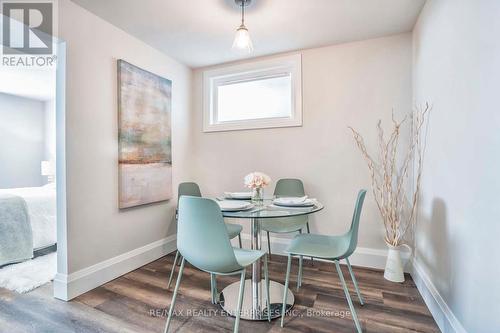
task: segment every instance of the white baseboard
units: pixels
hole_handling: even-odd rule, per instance
[[[387,256],[387,250],[383,249],[378,249],[358,247],[349,259],[353,266],[357,266],[384,270]],[[270,238],[271,242],[271,253],[279,255],[286,255],[284,251],[292,239],[275,237],[271,236]],[[250,241],[251,239],[249,234],[241,234],[245,248],[250,248]],[[267,237],[263,236],[262,239],[262,249],[267,249]],[[409,254],[405,252],[402,255],[404,263],[409,261]],[[233,238],[233,245],[237,247],[237,240]],[[410,272],[410,268],[406,271]],[[411,265],[405,265],[408,267]]]
[[[149,244],[75,272],[68,275],[58,273],[54,280],[54,296],[60,300],[68,301],[86,292],[172,252],[176,250],[176,234]],[[433,284],[422,265],[417,260],[413,260],[409,270],[416,285],[426,304],[440,329],[444,333],[467,333],[439,293]],[[387,255],[387,250],[358,247],[350,259],[351,265],[379,269],[384,269]],[[271,250],[273,254],[285,255],[284,251],[289,243],[290,239],[275,237],[271,237]],[[245,247],[250,248],[250,234],[242,234],[242,239]],[[267,238],[262,237],[262,248],[267,250]],[[233,245],[237,246],[237,240],[233,238]],[[405,254],[402,259],[408,259],[409,255]]]
[[[431,281],[421,264],[416,260],[410,260],[410,254],[406,252],[402,255],[403,261],[407,263],[405,267],[405,271],[410,273],[421,295],[440,329],[444,333],[467,333],[467,332],[453,313],[441,296]],[[387,256],[387,250],[358,247],[349,260],[353,266],[365,267],[384,270]],[[291,239],[270,236],[272,254],[282,255],[286,255],[284,252]],[[242,239],[245,247],[249,248],[251,239],[249,234],[242,234]],[[262,236],[262,248],[267,250],[267,238]],[[233,239],[233,245],[237,247],[237,241]]]
[[[415,258],[413,261],[413,269],[411,275],[421,295],[442,333],[467,333],[467,332],[459,321],[455,316],[434,285],[425,270],[422,264]]]
[[[68,301],[86,292],[172,252],[176,250],[176,234],[149,244],[67,275],[58,273],[54,280],[54,296],[60,300]],[[426,304],[440,329],[444,333],[467,333],[441,296],[418,260],[413,260],[409,270],[416,285]],[[350,259],[351,265],[379,269],[384,269],[387,255],[387,250],[358,247]],[[271,237],[271,250],[273,254],[285,255],[284,251],[289,243],[290,239],[275,237]],[[245,247],[250,248],[250,234],[242,234],[242,239]],[[262,248],[267,250],[267,238],[262,237]],[[404,254],[402,259],[407,260],[410,255]],[[233,238],[233,245],[237,247],[237,240]]]
[[[54,296],[60,300],[68,301],[86,292],[129,272],[170,253],[176,250],[176,235],[173,235],[109,259],[67,275],[57,273],[54,282]]]

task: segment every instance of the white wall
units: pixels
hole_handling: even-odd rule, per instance
[[[444,332],[471,332],[491,333],[500,331],[500,288],[497,280],[500,274],[498,238],[500,234],[500,205],[498,201],[500,190],[500,117],[499,106],[500,68],[500,2],[496,0],[428,0],[414,31],[414,93],[417,104],[428,100],[434,105],[431,115],[422,191],[422,212],[418,223],[416,263],[433,284],[443,301],[441,307],[445,314],[443,318],[435,317]]]
[[[195,71],[194,84],[193,125],[193,163],[196,181],[201,185],[203,194],[214,196],[229,190],[241,190],[243,186],[243,176],[252,171],[263,171],[276,180],[280,178],[295,177],[303,179],[308,194],[324,203],[326,209],[311,218],[311,232],[326,234],[338,234],[346,231],[351,220],[357,191],[362,188],[370,189],[370,182],[366,166],[347,127],[351,125],[366,135],[367,141],[374,142],[376,138],[375,127],[379,118],[389,123],[392,108],[399,114],[411,112],[411,34],[403,34],[395,36],[302,51],[303,103],[303,127],[202,133],[202,69]],[[360,247],[384,249],[383,229],[377,208],[370,192],[367,197],[360,230]],[[274,182],[266,192],[273,193]]]
[[[12,95],[0,93],[0,188],[33,187],[45,184],[44,179],[41,175],[41,162],[44,158],[45,133],[44,130],[44,103],[40,101]]]
[[[45,134],[44,155],[44,159],[53,163],[55,163],[56,151],[56,111],[55,100],[44,101],[44,122]]]
[[[172,122],[173,154],[173,174],[174,190],[180,179],[188,178],[189,131],[189,92],[191,81],[191,70],[71,2],[63,0],[59,2],[59,34],[67,45],[66,60],[66,145],[67,241],[68,253],[67,272],[59,271],[58,281],[77,279],[83,275],[82,270],[109,259],[115,264],[123,258],[119,256],[161,240],[174,233],[175,225],[173,221],[175,200],[122,211],[118,211],[118,146],[117,107],[117,59],[123,59],[144,69],[169,79],[173,82]],[[131,269],[146,263],[139,260],[132,263]],[[102,278],[112,279],[116,271]],[[111,263],[91,268],[87,273]],[[87,287],[96,287],[94,279]],[[79,270],[79,275],[70,275]],[[66,265],[60,265],[61,270]]]

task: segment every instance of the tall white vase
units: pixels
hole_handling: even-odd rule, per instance
[[[403,267],[401,256],[401,246],[395,247],[387,243],[388,249],[388,254],[384,274],[384,278],[390,281],[394,282],[398,282],[400,283],[405,281]]]

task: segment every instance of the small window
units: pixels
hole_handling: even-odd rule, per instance
[[[238,65],[229,66],[204,72],[204,132],[265,128],[297,126],[302,126],[301,70],[301,55],[294,55]]]

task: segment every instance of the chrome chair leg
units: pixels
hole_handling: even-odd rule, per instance
[[[242,241],[241,234],[238,234],[239,247],[242,248]]]

